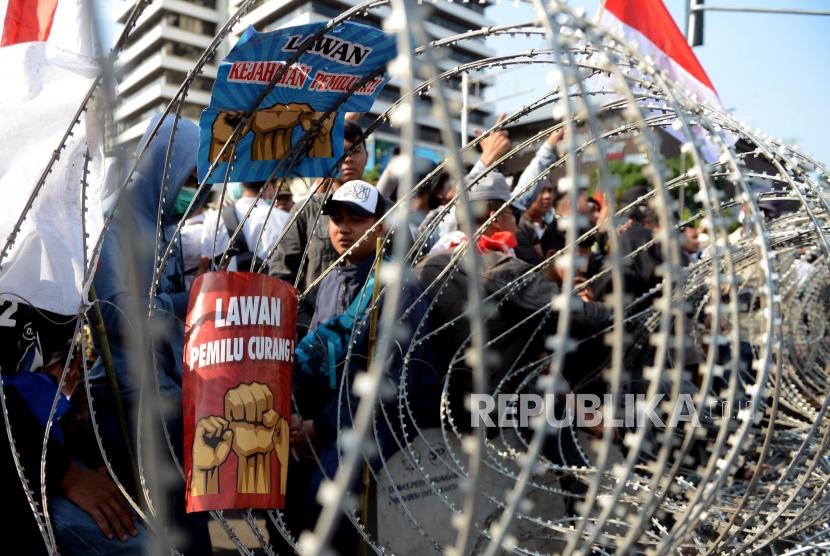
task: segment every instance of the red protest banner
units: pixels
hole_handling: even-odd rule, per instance
[[[221,509],[257,508],[283,508],[287,482],[291,379],[296,330],[298,290],[279,279],[260,274],[241,272],[210,272],[197,278],[191,290],[186,325],[183,388],[184,458],[187,487],[187,512]]]

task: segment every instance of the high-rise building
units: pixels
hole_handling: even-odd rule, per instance
[[[145,129],[151,115],[161,110],[172,99],[189,70],[227,17],[237,10],[243,0],[157,0],[143,14],[133,35],[119,61],[119,100],[116,116],[119,144],[135,141]],[[260,0],[244,15],[230,40],[231,44],[249,24],[259,31],[328,20],[357,5],[358,0],[312,0],[293,10],[284,1]],[[474,1],[453,3],[442,1],[422,5],[425,12],[425,29],[431,39],[443,38],[494,24],[483,15],[489,2]],[[431,100],[428,95],[419,98],[416,107],[418,125],[416,150],[420,154],[436,159],[443,156],[439,123],[430,112]],[[494,54],[481,38],[450,45],[438,63],[441,71]],[[194,82],[182,111],[184,116],[197,122],[199,113],[208,103],[213,80],[216,75],[216,58]],[[396,130],[384,122],[370,140],[370,165],[382,162],[398,143]],[[490,113],[482,99],[485,83],[477,82],[468,91],[468,120],[471,127],[482,124]],[[399,84],[394,80],[384,88],[372,109],[360,122],[365,125],[387,109],[400,95]],[[381,19],[389,13],[389,7],[380,7],[351,20],[381,28]],[[443,82],[449,99],[459,105],[461,99],[461,78]],[[129,13],[133,1],[125,0],[119,14],[119,21],[123,22]],[[455,133],[460,133],[460,122],[456,119],[453,123]],[[221,59],[226,49],[216,57]]]
[[[117,62],[116,70],[118,75],[117,104],[115,113],[116,129],[115,145],[135,143],[144,132],[152,115],[163,110],[174,96],[189,72],[226,19],[227,5],[225,0],[156,0],[145,9]],[[201,111],[209,102],[212,85],[216,75],[216,59],[205,66],[201,75],[195,78],[181,112],[184,117],[197,122]],[[124,0],[117,11],[117,21],[124,24],[131,11],[134,0]]]

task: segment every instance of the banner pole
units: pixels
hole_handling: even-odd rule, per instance
[[[374,279],[371,303],[367,366],[371,365],[377,334],[378,309],[377,304],[381,288],[380,272],[382,260],[384,239],[379,236],[376,243],[376,256],[373,271]],[[361,497],[361,522],[373,538],[377,537],[375,486],[370,470],[368,462],[364,462],[363,471],[363,489]],[[361,536],[359,548],[359,556],[367,556],[368,550],[366,541]]]
[[[116,418],[118,422],[119,428],[125,447],[130,466],[136,498],[140,498],[142,491],[138,469],[128,430],[126,418],[110,350],[100,306],[97,302],[97,297],[94,286],[90,286],[89,299],[91,303],[91,322],[96,338],[99,354],[102,359],[107,379],[114,401]]]

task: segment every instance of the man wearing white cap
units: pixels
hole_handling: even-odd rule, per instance
[[[351,427],[351,416],[356,412],[358,400],[352,394],[351,381],[368,367],[369,341],[369,319],[372,303],[376,241],[383,233],[382,225],[371,229],[392,204],[372,185],[358,179],[342,184],[323,207],[323,212],[329,216],[328,228],[331,245],[345,259],[320,282],[310,332],[298,343],[295,353],[292,392],[297,412],[291,416],[292,479],[287,490],[285,519],[288,526],[295,533],[314,526],[320,511],[315,492],[323,476],[335,476],[339,459],[336,442],[339,429]],[[421,426],[437,425],[440,388],[427,342],[412,342],[412,338],[397,337],[397,346],[383,363],[385,380],[397,389],[406,368],[406,388],[412,400],[411,414],[398,415],[397,400],[390,400],[384,409],[390,418],[376,417],[375,436],[384,458],[390,457],[397,449],[400,437],[415,430],[412,418]],[[400,328],[413,332],[426,316],[427,303],[415,276],[409,273],[400,280]],[[344,555],[357,550],[357,535],[349,523],[338,527],[333,544]],[[406,433],[398,427],[402,420],[407,423]],[[377,303],[383,304],[384,294],[382,289]],[[319,466],[313,454],[319,456]]]
[[[308,200],[294,206],[288,217],[288,228],[273,255],[269,273],[292,284],[296,283],[301,292],[306,290],[337,257],[327,237],[328,217],[320,214],[324,199],[329,188],[335,191],[344,183],[360,179],[363,175],[367,160],[367,154],[363,130],[357,125],[351,122],[347,122],[344,129],[344,150],[346,154],[341,163],[337,177],[324,180],[317,192]],[[316,291],[311,291],[301,299],[297,323],[305,329],[313,308]]]

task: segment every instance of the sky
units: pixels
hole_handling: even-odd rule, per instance
[[[737,119],[799,148],[830,166],[830,16],[777,15],[721,12],[706,12],[705,17],[704,45],[693,49],[716,89],[725,108],[733,112]],[[548,89],[537,71],[515,71],[504,73],[488,91],[486,97],[496,112],[508,111],[537,98]],[[830,11],[830,0],[706,0],[709,6],[784,8]],[[529,2],[506,0],[491,7],[485,15],[493,21],[502,24],[525,22],[532,18],[533,10]],[[544,45],[542,41],[516,37],[489,41],[497,52],[517,52]],[[681,29],[685,32],[686,0],[663,0]],[[584,8],[589,16],[596,14],[600,0],[568,0],[571,6]],[[104,13],[113,9],[115,3],[110,0],[96,0]],[[106,26],[111,35],[115,28]]]
[[[827,165],[830,161],[830,16],[776,15],[722,12],[706,12],[705,17],[704,44],[694,51],[715,87],[725,108],[732,111],[737,119],[801,149]],[[525,72],[508,72],[498,78],[495,86],[490,89],[486,98],[493,99],[497,112],[513,109],[538,97],[545,80]],[[706,0],[706,6],[785,8],[830,11],[830,0]],[[530,20],[534,11],[529,4],[509,1],[493,6],[486,15],[499,25]],[[490,41],[497,52],[515,52],[534,46],[543,46],[541,41],[514,38]],[[664,0],[681,30],[685,31],[685,0]],[[571,6],[585,8],[587,16],[596,14],[599,0],[569,0]]]

